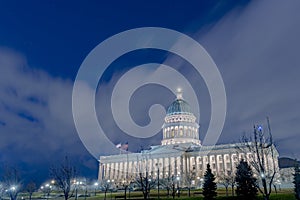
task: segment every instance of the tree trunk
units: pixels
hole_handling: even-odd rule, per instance
[[[225,187],[226,191],[226,197],[228,197],[228,186]]]
[[[172,188],[172,196],[174,200],[175,198],[175,185],[173,185]]]
[[[269,200],[269,198],[267,186],[266,180],[264,177],[262,180],[264,192],[264,196],[263,194],[265,200]]]
[[[275,184],[273,185],[274,187],[276,195],[277,193],[277,188]]]
[[[17,198],[17,196],[15,195],[10,195],[11,199],[12,200],[16,200]]]
[[[263,195],[264,200],[269,200],[269,196],[267,195]]]
[[[125,200],[127,199],[126,194],[127,196],[126,192],[127,194],[127,186],[125,186],[124,197]]]
[[[148,195],[146,192],[144,194],[143,192],[144,200],[146,200]]]

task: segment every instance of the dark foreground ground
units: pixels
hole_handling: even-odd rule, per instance
[[[277,195],[274,190],[271,195],[271,200],[296,200],[295,195],[294,197],[293,189],[282,189],[277,192]],[[105,199],[105,195],[104,192],[97,192],[95,197],[95,192],[89,192],[87,196],[83,195],[84,193],[78,194],[77,199],[75,197],[71,197],[70,200],[101,200]],[[176,195],[174,199],[196,199],[200,200],[203,199],[203,196],[199,190],[195,190],[190,192],[190,196],[188,196],[188,191],[181,191],[180,196]],[[32,199],[33,200],[64,200],[60,195],[56,193],[52,193],[48,196],[42,193],[34,193]],[[218,189],[218,195],[217,200],[240,200],[241,198],[236,196],[232,196],[231,190],[228,191],[228,196],[226,195],[226,191],[223,189]],[[106,200],[124,199],[124,191],[117,192],[107,192],[106,197]],[[135,191],[133,192],[127,193],[127,199],[135,200],[136,199],[143,199],[142,192]],[[167,195],[167,191],[163,190],[160,193],[160,199],[173,199],[173,197]],[[24,193],[20,193],[18,197],[19,200],[29,200],[28,194]],[[150,199],[158,199],[157,190],[153,189],[150,194]],[[257,200],[263,200],[262,195],[259,194]],[[8,197],[4,197],[3,200],[8,200]]]

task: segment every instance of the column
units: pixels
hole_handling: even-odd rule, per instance
[[[107,175],[108,175],[107,178],[110,179],[111,171],[111,166],[109,162],[107,165],[107,168],[108,172]]]
[[[114,179],[115,173],[115,163],[111,163],[111,178]]]
[[[175,168],[176,162],[175,164],[175,159],[176,158],[172,157],[170,159],[170,172],[171,176],[173,173],[175,176]]]
[[[99,164],[99,168],[98,177],[98,181],[101,181],[103,178],[103,171],[104,173],[103,169],[103,165],[100,161]]]
[[[195,165],[195,172],[198,172],[198,160],[197,156],[194,156],[194,159],[195,163],[194,161]]]

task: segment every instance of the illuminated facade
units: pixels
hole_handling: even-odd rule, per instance
[[[140,172],[148,172],[153,179],[157,178],[159,173],[160,178],[176,177],[184,185],[188,180],[197,187],[201,183],[208,163],[211,165],[212,172],[216,175],[217,178],[226,175],[231,175],[235,172],[236,166],[241,159],[248,160],[254,158],[254,155],[246,151],[246,147],[244,144],[228,144],[209,146],[202,146],[199,137],[199,126],[196,122],[196,118],[192,112],[189,105],[182,97],[182,93],[179,92],[175,101],[169,106],[162,129],[163,129],[163,138],[160,145],[152,146],[150,150],[144,150],[139,153],[127,153],[118,155],[104,156],[100,156],[99,173],[98,177],[99,181],[104,180],[113,180],[116,184],[121,183],[136,176]],[[273,162],[269,156],[265,155],[266,162],[266,168],[269,172],[273,170]],[[277,158],[275,160],[275,168],[279,171]],[[278,153],[273,146],[276,158],[278,157]],[[237,145],[240,149],[244,149],[245,151],[237,151]]]

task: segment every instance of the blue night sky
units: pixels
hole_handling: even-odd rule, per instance
[[[300,29],[300,2],[295,0],[285,1],[197,1],[112,1],[48,1],[0,1],[0,161],[1,165],[13,165],[20,169],[25,181],[32,179],[40,183],[49,178],[49,167],[67,155],[77,164],[82,175],[93,179],[97,179],[97,161],[86,149],[78,137],[72,117],[72,89],[77,72],[83,61],[93,48],[106,39],[120,32],[139,27],[164,27],[184,33],[196,40],[204,47],[216,63],[223,78],[227,95],[227,115],[223,131],[218,143],[235,142],[245,132],[249,134],[254,123],[264,124],[266,115],[270,117],[273,133],[280,155],[300,159],[299,153],[300,107],[299,77],[300,73],[299,41]],[[160,133],[146,141],[133,140],[121,134],[116,124],[105,123],[112,118],[107,109],[108,97],[117,79],[129,69],[137,65],[148,62],[173,63],[176,69],[184,74],[189,74],[184,62],[167,52],[150,50],[146,51],[140,50],[121,57],[106,71],[100,81],[98,94],[96,98],[99,122],[104,124],[112,142],[116,144],[123,141],[129,141],[129,150],[136,151],[143,145],[160,144]],[[152,103],[160,103],[166,107],[175,97],[168,89],[154,85],[147,85],[136,91],[131,101],[132,118],[140,125],[148,124],[147,111]],[[209,95],[201,77],[198,84],[204,87],[199,95],[202,99],[201,104],[200,139],[207,129],[210,117],[209,103]],[[160,95],[144,98],[146,93],[154,90]],[[136,104],[133,99],[141,99],[143,103]]]

